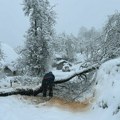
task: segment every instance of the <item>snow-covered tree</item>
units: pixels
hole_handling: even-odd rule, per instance
[[[100,47],[100,38],[99,40],[100,36],[100,32],[98,31],[93,27],[92,28],[88,30],[87,28],[83,27],[82,27],[79,32],[78,37],[78,43],[79,47],[77,48],[79,48],[81,53],[85,54],[87,59],[88,60],[92,62],[98,61],[97,60],[98,57],[97,57]]]
[[[73,61],[75,57],[76,49],[76,47],[74,46],[78,45],[74,43],[76,43],[76,38],[71,34],[67,36],[66,35],[66,40],[65,44],[66,48],[66,58],[67,56],[68,60]]]
[[[26,39],[25,48],[22,53],[23,53],[25,63],[26,63],[27,68],[31,73],[33,75],[41,75],[49,69],[48,66],[48,62],[50,58],[50,54],[49,45],[51,44],[49,44],[52,39],[52,37],[54,33],[55,15],[55,12],[53,11],[53,7],[51,7],[48,0],[24,0],[23,3],[24,7],[23,9],[25,13],[25,15],[29,17],[30,19],[30,27],[27,32],[25,37]]]
[[[109,58],[113,58],[119,56],[120,56],[120,13],[118,12],[117,12],[114,14],[109,16],[108,20],[103,30],[103,37],[102,48],[104,49],[102,49],[104,56],[104,57]]]
[[[86,37],[85,37],[87,32],[87,28],[85,27],[81,27],[78,33],[77,39],[78,39],[77,47],[78,45],[77,49],[78,47],[77,52],[84,53],[85,45],[84,43],[86,42]]]
[[[0,44],[0,62],[2,58],[3,60],[3,53],[1,47],[1,41]]]
[[[55,40],[53,42],[53,47],[54,51],[60,54],[64,59],[69,60],[69,61],[74,60],[74,56],[76,51],[76,46],[75,48],[77,40],[75,43],[76,38],[72,35],[73,34],[68,35],[65,33],[61,33],[63,34],[56,35]]]

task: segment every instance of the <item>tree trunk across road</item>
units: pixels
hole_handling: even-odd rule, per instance
[[[37,88],[33,90],[34,89],[28,89],[30,88],[25,89],[23,88],[15,89],[14,91],[0,92],[0,96],[4,96],[15,95],[19,94],[22,95],[35,96],[43,91],[41,91],[41,86],[38,86]],[[90,67],[79,71],[74,73],[74,74],[71,75],[67,78],[63,79],[55,80],[54,84],[59,84],[64,83],[79,75],[85,74],[90,72],[99,68],[99,65],[94,65]]]

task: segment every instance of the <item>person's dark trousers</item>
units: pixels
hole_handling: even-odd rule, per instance
[[[53,97],[53,83],[54,85],[53,81],[49,79],[50,80],[43,80],[42,83],[43,93],[43,97],[46,97],[47,95],[47,91],[49,91],[49,97]]]
[[[44,85],[43,90],[43,97],[46,97],[47,93],[47,85]]]
[[[53,97],[53,86],[51,84],[49,87],[49,97]]]

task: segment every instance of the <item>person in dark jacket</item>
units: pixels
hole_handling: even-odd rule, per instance
[[[46,97],[47,95],[47,91],[49,91],[49,97],[53,97],[53,89],[55,77],[52,72],[48,72],[50,73],[46,73],[43,78],[42,83],[42,87],[43,97]]]

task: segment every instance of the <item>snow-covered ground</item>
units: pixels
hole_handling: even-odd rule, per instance
[[[89,103],[89,107],[83,111],[79,110],[75,111],[71,111],[67,109],[65,109],[65,106],[61,108],[61,107],[54,104],[49,105],[46,103],[33,104],[33,103],[23,99],[22,96],[16,96],[0,97],[0,120],[119,120],[120,118],[120,94],[119,96],[120,88],[120,58],[112,60],[111,60],[103,64],[102,64],[97,73],[96,79],[97,83],[94,87],[96,91],[95,93],[95,97],[90,100]],[[5,60],[4,58],[3,64],[8,64],[14,61],[18,58],[18,56],[11,47],[3,43],[2,44],[2,49],[5,55]],[[79,70],[79,66],[78,64],[74,66],[73,66],[71,72],[65,72],[53,70],[54,75],[55,73],[56,79],[59,79],[66,78],[72,74],[73,74]],[[8,77],[3,77],[0,81],[0,91],[4,91],[2,90],[9,91],[13,90],[15,89],[10,87],[10,80],[14,78]],[[81,59],[81,62],[80,62],[78,58],[78,63],[81,64],[82,60],[83,60],[84,56],[78,55]],[[74,109],[78,109],[78,105],[77,108],[74,107]]]
[[[112,120],[110,119],[112,115],[110,117],[109,114],[104,114],[104,111],[103,113],[101,109],[101,111],[96,111],[92,112],[89,110],[82,112],[74,112],[68,111],[64,109],[60,109],[54,106],[48,106],[44,104],[36,105],[34,105],[22,102],[22,100],[18,99],[14,96],[10,96],[12,97],[1,97],[0,100],[0,119],[3,120],[41,120],[39,119],[44,120],[108,120],[106,119]],[[102,112],[103,116],[99,117],[97,116]]]
[[[45,103],[43,104],[41,103],[36,105],[28,102],[23,102],[25,101],[19,98],[21,97],[14,96],[4,97],[0,97],[0,120],[46,120],[119,120],[120,118],[120,94],[119,96],[120,88],[120,58],[113,60],[107,62],[102,65],[98,71],[96,79],[97,79],[97,85],[95,85],[96,93],[96,95],[93,101],[91,102],[90,103],[91,106],[87,110],[74,112],[64,108],[60,108],[56,106],[52,105],[50,106]]]
[[[96,91],[97,95],[96,93],[96,98],[97,98],[95,102],[96,106],[95,104],[95,109],[99,108],[98,107],[103,110],[106,114],[106,115],[109,114],[109,116],[112,115],[114,116],[114,119],[111,120],[118,120],[120,117],[120,94],[119,96],[120,90],[120,58],[112,60],[111,60],[103,64],[102,65],[99,70],[97,76],[97,82]]]

